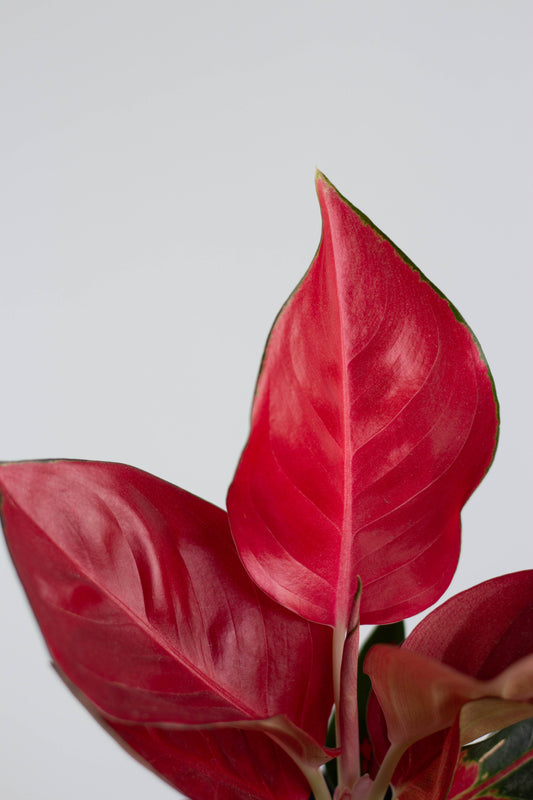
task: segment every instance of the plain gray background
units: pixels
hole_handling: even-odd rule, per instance
[[[495,376],[502,408],[501,446],[491,473],[464,511],[463,556],[450,593],[504,572],[531,566],[532,342],[530,229],[532,216],[532,5],[528,0],[432,2],[426,0],[217,2],[0,0],[0,224],[1,460],[60,457],[114,460],[137,465],[221,505],[246,436],[252,391],[265,338],[278,308],[307,268],[320,238],[320,221],[313,183],[315,165],[382,228],[456,304],[479,337]],[[128,757],[104,734],[57,680],[4,547],[0,552],[1,678],[0,794],[8,800],[164,799],[178,795]]]

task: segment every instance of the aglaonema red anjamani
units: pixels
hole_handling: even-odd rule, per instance
[[[322,240],[309,270],[279,314],[269,336],[254,397],[251,430],[228,495],[228,513],[147,473],[124,465],[75,461],[15,462],[0,465],[3,525],[9,549],[60,676],[98,722],[165,780],[194,800],[277,800],[328,800],[381,800],[391,791],[404,800],[442,800],[446,797],[476,798],[487,786],[510,791],[510,778],[531,779],[533,698],[533,570],[501,577],[457,596],[425,618],[400,648],[381,643],[370,649],[364,665],[374,685],[368,701],[368,725],[358,729],[367,696],[358,659],[360,623],[386,625],[426,609],[444,593],[456,568],[460,543],[460,510],[491,464],[497,440],[498,410],[491,377],[478,343],[457,310],[390,241],[319,173],[316,182],[323,222]],[[504,729],[494,740],[503,753],[487,778],[474,759],[489,759],[491,742],[468,746],[476,737]],[[326,730],[334,708],[336,741],[326,746]]]

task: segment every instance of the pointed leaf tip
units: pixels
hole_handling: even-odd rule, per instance
[[[490,374],[474,337],[447,300],[382,232],[340,194],[319,170],[316,181],[323,222],[321,243],[309,270],[276,319],[267,344],[253,404],[251,433],[227,497],[233,535],[247,570],[259,586],[278,601],[308,619],[334,626],[346,624],[359,572],[364,586],[361,604],[361,623],[392,623],[418,612],[435,602],[447,587],[455,570],[459,553],[461,508],[488,469],[495,448],[498,422],[497,409]]]

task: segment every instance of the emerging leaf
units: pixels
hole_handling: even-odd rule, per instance
[[[425,609],[443,593],[455,571],[460,545],[460,510],[490,465],[497,437],[497,406],[490,375],[479,346],[462,318],[398,248],[319,174],[316,181],[324,226],[320,246],[308,273],[280,312],[268,340],[254,398],[251,432],[227,499],[233,535],[246,568],[258,585],[280,602],[308,619],[345,629],[359,574],[362,580],[361,623],[391,623]]]

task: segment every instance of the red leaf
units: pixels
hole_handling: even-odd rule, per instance
[[[192,800],[204,800],[208,797],[218,800],[306,800],[309,796],[309,784],[293,760],[264,733],[260,731],[221,727],[217,728],[180,730],[130,723],[126,724],[104,718],[66,679],[67,684],[101,726],[134,757]]]
[[[387,721],[388,738],[392,744],[409,744],[451,726],[463,707],[466,714],[466,721],[461,720],[461,739],[464,743],[533,715],[533,654],[521,659],[491,680],[482,681],[460,672],[434,659],[405,648],[398,648],[388,645],[375,645],[365,660],[365,670],[371,678],[373,688]]]
[[[446,589],[456,567],[460,541],[460,509],[488,468],[496,445],[497,406],[488,369],[475,339],[454,308],[370,221],[347,202],[321,174],[316,182],[323,219],[322,241],[310,269],[280,313],[270,335],[256,389],[250,435],[227,499],[233,535],[248,572],[267,593],[306,618],[324,623],[345,626],[359,573],[362,580],[361,623],[388,623],[428,608]]]
[[[439,660],[458,670],[481,680],[489,680],[519,659],[533,653],[533,570],[525,570],[496,577],[455,595],[423,619],[406,639],[402,646],[416,652]]]
[[[225,512],[153,476],[124,465],[83,462],[27,462],[0,466],[4,526],[11,553],[54,660],[62,671],[103,714],[118,721],[152,724],[194,725],[241,720],[258,720],[282,714],[322,743],[331,706],[331,632],[326,627],[310,624],[273,602],[250,581],[239,560],[230,535]]]
[[[390,724],[396,731],[412,722],[414,711],[426,716],[427,734],[437,729],[437,717],[450,699],[447,676],[452,673],[453,683],[466,689],[463,710],[459,719],[462,743],[492,730],[498,729],[533,713],[523,702],[532,696],[533,676],[532,660],[533,646],[533,569],[502,576],[482,583],[453,597],[421,621],[397,651],[397,663],[391,671],[379,669],[380,651],[374,657],[371,650],[365,662],[365,670],[375,671],[376,683],[390,680],[396,685],[380,697]],[[409,785],[432,760],[439,757],[432,769],[443,768],[442,736],[428,735],[410,750],[416,750],[416,759],[409,750],[395,773],[395,785]],[[372,694],[367,709],[368,725],[376,755],[382,762],[389,745],[383,712]],[[411,692],[406,684],[402,693],[396,679],[410,683],[415,674],[400,664],[406,656],[430,667],[424,684],[424,668],[413,683]],[[483,684],[489,696],[503,699],[483,699],[468,703],[473,689],[477,697],[483,697]],[[454,715],[462,707],[460,702],[451,709]],[[425,697],[425,708],[417,701]],[[450,750],[449,758],[457,759]],[[437,667],[443,674],[437,675]]]
[[[205,800],[211,798],[218,800],[308,800],[310,792],[309,784],[302,773],[288,755],[281,750],[268,736],[258,731],[245,731],[229,728],[202,730],[172,731],[135,725],[129,726],[116,724],[112,726],[117,736],[171,784],[193,800]]]
[[[412,764],[417,766],[412,771],[415,776],[404,784],[395,782],[395,788],[396,796],[405,800],[446,800],[449,795],[450,787],[454,778],[457,762],[460,755],[459,723],[458,718],[452,727],[446,732],[441,732],[432,738],[438,744],[440,756],[428,761],[424,746],[420,747],[421,743],[416,744],[408,750],[394,777],[402,773],[409,775],[408,765]]]

